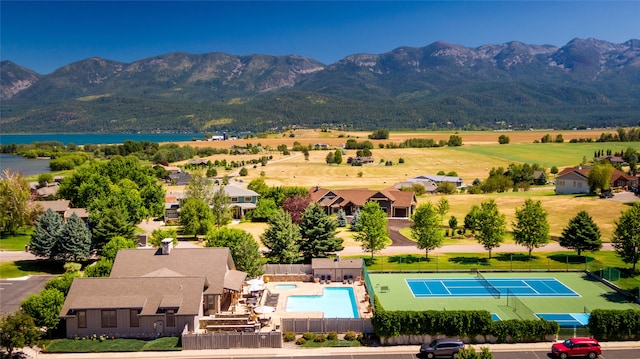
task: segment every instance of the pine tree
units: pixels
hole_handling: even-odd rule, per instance
[[[126,211],[118,207],[113,207],[111,208],[107,208],[91,216],[91,220],[96,222],[95,226],[92,230],[93,246],[96,249],[101,250],[104,245],[111,240],[111,238],[118,236],[128,239],[135,239],[135,225],[130,221]]]
[[[56,250],[58,258],[59,257],[66,261],[73,261],[84,260],[90,257],[91,247],[91,233],[84,222],[74,213],[66,222],[60,234],[60,239],[57,243]]]
[[[262,243],[270,250],[264,255],[273,263],[298,263],[302,258],[298,244],[301,237],[299,227],[293,223],[289,214],[280,208],[269,221],[269,226],[261,236]]]
[[[30,240],[29,247],[29,251],[36,256],[51,259],[55,259],[55,251],[56,243],[58,242],[60,233],[63,227],[62,217],[57,213],[50,209],[47,209],[38,219]]]
[[[300,230],[302,238],[299,242],[300,249],[304,257],[306,263],[310,263],[312,258],[322,258],[327,257],[329,253],[332,253],[343,250],[343,239],[336,237],[337,222],[331,219],[324,211],[322,207],[316,204],[312,204],[303,212],[300,225]]]
[[[343,209],[341,208],[340,208],[337,213],[337,222],[339,227],[345,227],[347,224],[347,220],[346,215]]]
[[[361,213],[359,208],[357,209],[356,209],[354,213],[350,225],[351,223],[351,230],[356,232],[360,230],[361,226],[360,225],[360,215]]]
[[[589,214],[585,211],[580,211],[576,216],[571,219],[563,230],[562,235],[559,240],[559,244],[563,247],[576,250],[580,257],[582,250],[589,251],[598,251],[602,246],[600,229]]]

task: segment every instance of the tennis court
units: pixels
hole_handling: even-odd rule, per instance
[[[520,279],[508,278],[444,278],[440,279],[432,278],[407,278],[405,280],[415,298],[444,297],[489,297],[487,296],[499,297],[510,292],[520,297],[535,297],[539,296],[552,297],[573,297],[580,296],[555,278],[524,278]]]
[[[425,272],[403,273],[369,273],[371,289],[378,303],[386,310],[488,310],[494,320],[525,319],[543,318],[553,320],[546,314],[557,314],[561,325],[569,327],[579,327],[588,321],[588,313],[595,309],[639,309],[640,305],[629,301],[621,294],[614,291],[605,284],[582,272],[485,272],[468,271],[464,272],[429,273]]]
[[[558,322],[559,326],[565,328],[582,327],[587,325],[589,320],[589,314],[583,313],[536,313],[536,316],[541,319]]]

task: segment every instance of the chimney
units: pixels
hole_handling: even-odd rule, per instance
[[[162,240],[162,255],[169,255],[172,248],[173,238],[166,238]]]

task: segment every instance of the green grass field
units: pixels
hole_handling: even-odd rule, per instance
[[[507,305],[508,296],[495,297],[450,297],[428,298],[415,298],[404,280],[408,278],[476,278],[475,272],[465,272],[435,273],[369,273],[373,287],[378,299],[385,310],[487,310],[500,316],[503,320],[519,318],[512,308]],[[640,305],[628,301],[623,297],[602,283],[589,277],[583,272],[549,272],[491,273],[483,272],[485,278],[555,278],[580,295],[580,297],[519,297],[521,301],[535,313],[583,313],[586,307],[589,311],[595,309],[633,309],[640,310]],[[389,288],[384,292],[380,291],[383,286]]]
[[[0,250],[11,251],[17,251],[24,250],[25,246],[29,243],[32,231],[32,228],[24,228],[19,230],[17,234],[11,235],[4,233],[0,235]]]

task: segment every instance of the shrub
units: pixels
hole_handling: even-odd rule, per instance
[[[301,336],[306,340],[311,340],[315,339],[315,334],[310,332],[306,332]]]
[[[351,341],[355,340],[357,337],[357,336],[356,332],[352,331],[347,331],[344,336],[344,340]]]
[[[335,331],[330,331],[327,335],[327,339],[330,340],[336,340],[337,338],[337,332]]]
[[[321,334],[316,334],[315,339],[314,337],[314,342],[318,342],[318,343],[327,341],[326,340],[325,335],[320,333]]]
[[[297,339],[295,343],[297,345],[304,345],[306,343],[306,339],[303,337],[301,337]]]
[[[83,266],[79,263],[71,262],[67,262],[69,263],[65,263],[63,267],[66,273],[72,273],[79,272],[82,267]]]
[[[295,340],[296,338],[296,334],[293,332],[286,332],[284,333],[283,334],[283,340],[286,342],[290,342]]]

